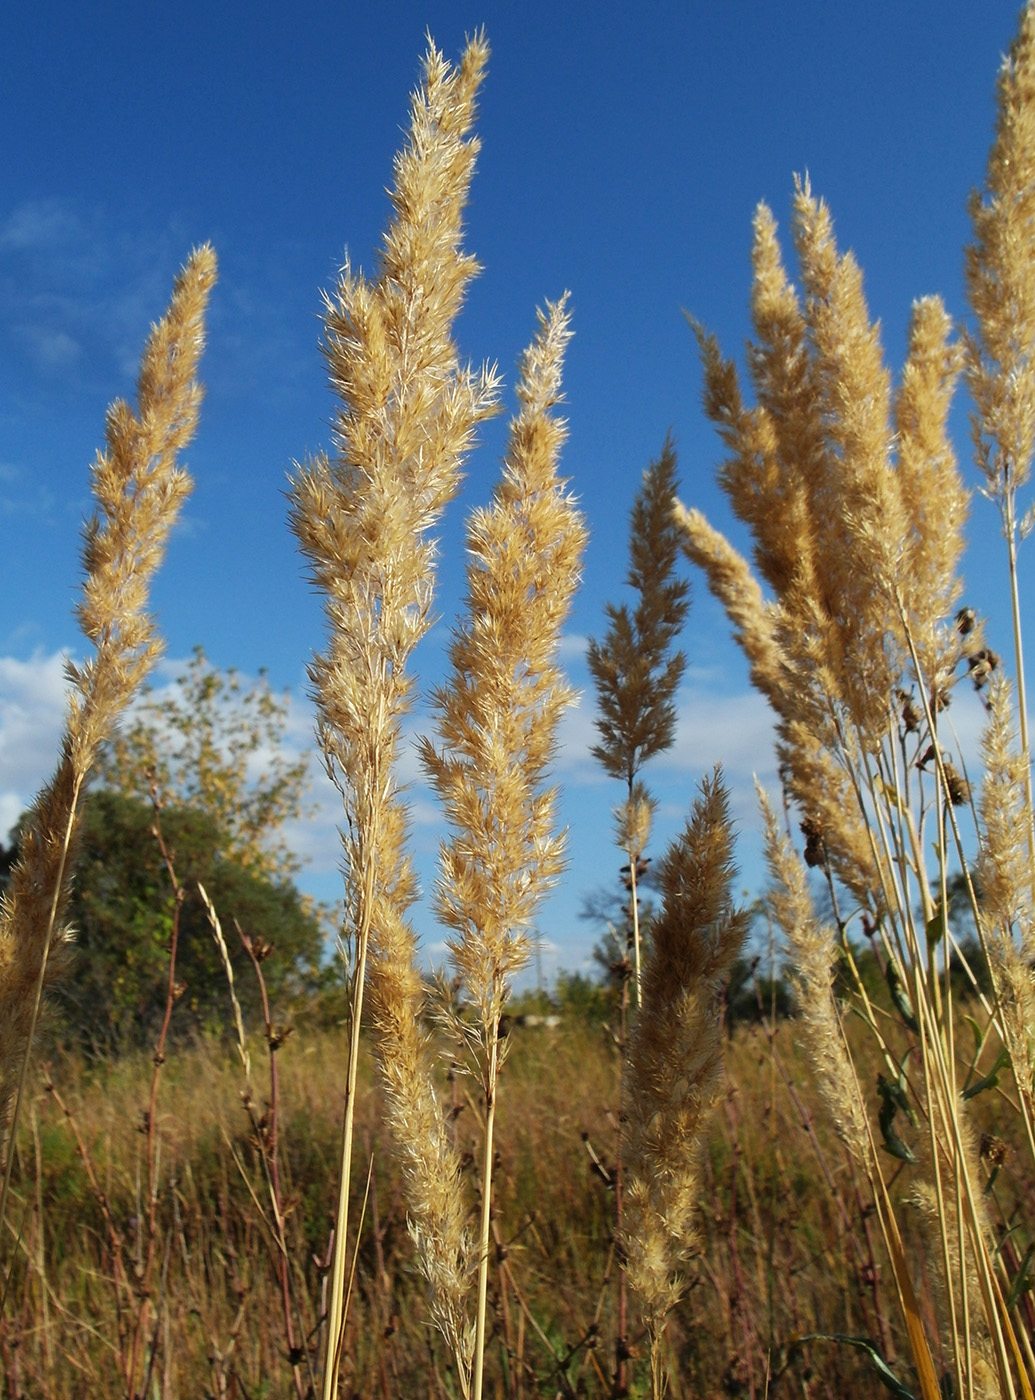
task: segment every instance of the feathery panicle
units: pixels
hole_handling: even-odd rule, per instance
[[[420,1020],[425,998],[423,983],[415,964],[413,932],[395,912],[389,895],[373,911],[378,941],[377,954],[371,956],[369,997],[376,1034],[375,1048],[387,1116],[403,1177],[409,1229],[415,1243],[417,1263],[429,1286],[428,1311],[453,1353],[463,1394],[467,1394],[474,1346],[474,1331],[468,1314],[475,1255],[459,1178],[460,1164],[447,1130],[432,1071],[430,1039]]]
[[[977,462],[986,480],[985,491],[999,507],[1007,551],[1010,578],[1017,706],[1021,748],[1027,759],[1025,775],[1026,811],[1024,816],[1032,890],[1035,894],[1035,790],[1033,786],[1018,571],[1018,534],[1025,535],[1032,525],[1031,510],[1018,522],[1016,492],[1028,480],[1035,444],[1035,267],[1031,255],[1031,230],[1035,215],[1035,0],[1029,0],[1021,14],[1020,27],[999,75],[996,132],[988,163],[984,198],[975,191],[969,203],[976,241],[966,251],[965,269],[969,299],[978,327],[965,336],[968,384],[977,410],[971,423]]]
[[[643,854],[649,842],[656,803],[642,782],[636,781],[626,799],[614,809],[616,840],[620,849],[628,854],[631,863],[635,864]]]
[[[457,834],[441,848],[441,872],[437,900],[440,916],[456,935],[450,944],[453,959],[487,1029],[496,1027],[508,978],[526,962],[530,949],[525,935],[537,905],[563,868],[562,840],[553,832],[555,793],[541,790],[542,776],[553,751],[558,720],[572,696],[555,661],[560,634],[578,580],[585,534],[582,520],[556,471],[565,425],[550,411],[558,403],[564,347],[570,335],[563,300],[540,316],[540,334],[525,353],[517,392],[522,409],[513,423],[503,476],[491,507],[472,512],[468,533],[467,620],[458,628],[451,647],[452,679],[435,694],[441,750],[425,739],[420,754]]]
[[[776,817],[763,789],[755,784],[764,819],[766,860],[773,883],[769,898],[775,920],[784,933],[794,960],[793,969],[802,1037],[814,1064],[816,1081],[839,1134],[859,1164],[868,1172],[872,1155],[863,1102],[855,1072],[844,1040],[833,992],[833,968],[837,957],[832,929],[817,922],[802,865],[779,830]]]
[[[711,592],[723,605],[735,629],[734,634],[750,662],[752,681],[777,709],[786,684],[787,662],[779,644],[771,606],[767,604],[746,560],[708,522],[701,512],[676,501],[673,506],[673,518],[683,533],[682,546],[688,558],[704,571]]]
[[[644,963],[643,1008],[632,1035],[627,1073],[625,1137],[629,1175],[622,1235],[629,1280],[643,1300],[654,1352],[667,1316],[686,1286],[678,1271],[699,1240],[694,1220],[701,1193],[699,1161],[707,1120],[720,1091],[722,1067],[722,992],[747,930],[746,914],[734,907],[731,893],[734,871],[727,797],[719,769],[703,782],[687,826],[658,869],[663,908],[652,926],[652,938]]]
[[[812,362],[806,351],[806,326],[797,294],[786,278],[771,212],[763,203],[756,212],[754,227],[752,317],[758,343],[749,346],[749,365],[758,403],[754,410],[744,406],[735,363],[722,357],[717,340],[692,321],[704,369],[704,407],[731,455],[719,466],[718,477],[738,518],[753,531],[755,566],[777,596],[813,588],[813,523],[810,518],[807,483],[815,478],[826,447],[816,407],[818,394]],[[783,463],[794,463],[794,471],[784,470]]]
[[[512,976],[527,962],[531,948],[526,934],[538,903],[563,869],[563,837],[554,831],[555,793],[540,786],[554,748],[558,720],[572,695],[556,662],[560,636],[579,577],[585,534],[582,519],[556,472],[566,425],[552,412],[560,400],[563,356],[570,334],[563,299],[539,315],[539,334],[523,356],[517,393],[520,404],[492,506],[472,512],[468,527],[467,614],[451,644],[452,677],[434,696],[441,750],[425,739],[420,747],[423,764],[446,809],[454,834],[441,848],[436,907],[454,935],[448,942],[454,965],[477,1013],[474,1025],[454,1023],[480,1046],[477,1060],[485,1106],[477,1308],[471,1394],[481,1396],[485,1338],[497,1078],[503,1057],[499,1023]]]
[[[424,63],[424,80],[412,100],[409,139],[395,161],[392,220],[383,244],[376,281],[344,267],[334,294],[325,299],[325,355],[340,404],[335,422],[337,458],[319,457],[297,471],[293,482],[291,522],[324,600],[329,633],[326,649],[310,666],[324,760],[343,797],[346,898],[354,955],[354,1006],[327,1362],[322,1388],[326,1400],[334,1393],[342,1328],[348,1197],[359,1028],[365,972],[394,1137],[403,1156],[411,1219],[432,1290],[432,1309],[456,1354],[462,1385],[469,1366],[471,1339],[465,1316],[469,1251],[456,1191],[459,1166],[438,1113],[426,1041],[420,1026],[423,991],[415,968],[416,938],[406,916],[416,889],[406,846],[406,817],[393,767],[412,682],[405,669],[413,648],[430,626],[434,584],[434,545],[428,534],[458,488],[461,464],[479,422],[496,410],[496,373],[461,368],[451,330],[477,263],[461,248],[462,222],[478,146],[470,128],[489,51],[483,35],[474,36],[454,69],[430,43]]]
[[[897,477],[908,526],[903,565],[898,580],[909,630],[919,659],[921,673],[932,704],[939,708],[947,696],[960,656],[960,636],[953,622],[961,589],[958,572],[965,542],[964,533],[969,501],[946,425],[953,393],[963,362],[961,347],[949,343],[952,324],[939,298],[927,297],[914,303],[910,325],[909,350],[895,402],[895,424],[898,438]]]
[[[1027,845],[1024,840],[1024,761],[1017,749],[1010,683],[998,675],[989,687],[989,713],[982,744],[985,773],[979,804],[982,838],[976,873],[981,892],[983,911],[989,923],[1007,932],[1019,924],[1030,922],[1032,915]]]
[[[751,310],[756,342],[748,348],[750,373],[760,409],[769,421],[777,456],[769,465],[757,496],[756,516],[760,526],[769,528],[775,552],[786,563],[780,572],[766,571],[759,558],[759,568],[778,594],[794,579],[814,572],[812,524],[809,513],[809,484],[820,480],[826,463],[827,447],[821,409],[821,382],[809,349],[808,326],[797,291],[788,279],[779,246],[776,221],[764,201],[756,208],[752,256],[753,270]],[[793,461],[798,469],[793,474],[780,470],[779,463]],[[794,559],[795,541],[803,558]]]
[[[744,406],[733,364],[722,359],[716,342],[697,328],[705,379],[705,404],[729,453],[718,474],[735,512],[753,531],[757,569],[775,595],[769,602],[740,554],[697,512],[674,507],[688,556],[705,570],[711,590],[723,604],[752,668],[752,679],[777,713],[779,750],[787,787],[812,829],[823,832],[824,863],[873,910],[881,901],[879,873],[851,773],[855,752],[875,753],[891,732],[896,691],[920,679],[941,709],[962,647],[953,620],[966,501],[944,427],[960,357],[948,344],[948,320],[934,299],[917,304],[904,382],[895,404],[899,460],[893,458],[890,381],[883,363],[877,329],[869,320],[857,263],[837,250],[828,209],[801,183],[795,199],[795,236],[806,296],[801,303],[783,268],[772,215],[763,204],[756,213],[752,308],[756,337],[748,358],[759,405]],[[915,678],[902,621],[915,629],[920,676]]]
[[[618,820],[631,842],[622,846],[628,860],[628,891],[627,954],[621,965],[633,969],[637,1002],[641,999],[641,932],[637,879],[649,823],[649,796],[638,776],[646,760],[672,746],[676,719],[674,698],[685,668],[685,653],[671,650],[689,608],[689,583],[674,576],[680,545],[680,533],[670,506],[677,486],[675,448],[667,437],[661,455],[646,471],[631,514],[629,584],[639,596],[632,613],[626,606],[606,605],[609,627],[603,642],[589,639],[586,661],[596,684],[599,713],[596,723],[602,741],[591,750],[611,776],[626,781],[625,814]],[[627,992],[623,985],[621,1013],[624,1019]]]
[[[30,809],[18,861],[0,907],[0,1123],[6,1124],[16,1089],[18,1067],[26,1062],[43,986],[57,976],[67,960],[61,953],[69,937],[59,932],[68,889],[72,848],[82,790],[100,748],[161,649],[146,609],[151,578],[161,562],[168,536],[192,482],[175,458],[195,431],[203,391],[195,378],[204,342],[204,313],[216,273],[215,253],[207,245],[194,251],[177,279],[167,314],[151,330],[141,361],[136,410],[117,400],[107,412],[107,448],[98,454],[91,472],[97,512],[86,528],[84,554],[85,581],[77,615],[95,654],[80,667],[68,666],[73,685],[61,757],[54,777]]]
[[[632,613],[625,605],[605,607],[610,626],[603,642],[589,640],[587,662],[596,683],[600,716],[596,722],[602,742],[591,750],[609,774],[632,784],[643,763],[672,744],[675,724],[674,696],[686,665],[682,651],[669,651],[689,608],[689,583],[674,576],[680,542],[679,533],[671,519],[671,501],[677,486],[675,448],[668,438],[657,461],[650,465],[633,506],[630,535],[631,563],[627,581],[639,597]]]
[[[860,732],[872,740],[886,728],[887,704],[898,658],[888,647],[897,630],[889,593],[903,561],[906,521],[891,460],[890,377],[883,363],[878,327],[870,323],[858,265],[851,254],[838,255],[828,208],[800,182],[795,197],[795,237],[806,295],[806,321],[827,444],[820,474],[809,482],[812,515],[815,522],[816,576],[824,580],[825,602],[838,631],[837,674],[843,700]]]
[[[404,671],[407,656],[430,624],[434,547],[427,535],[458,488],[461,459],[471,447],[476,424],[495,411],[498,386],[493,370],[476,373],[460,367],[450,331],[477,263],[461,250],[462,217],[479,143],[468,133],[488,50],[480,35],[470,42],[459,67],[452,70],[432,44],[425,60],[425,82],[413,99],[410,140],[396,160],[393,222],[385,238],[378,280],[372,283],[346,265],[325,309],[325,349],[332,384],[342,401],[335,421],[338,455],[333,463],[320,456],[295,474],[292,524],[309,561],[313,580],[325,595],[330,637],[327,654],[313,662],[312,675],[333,760],[362,807],[369,746],[352,741],[367,732],[372,715],[389,749],[394,749],[393,719],[403,708],[411,684]]]
[[[999,75],[996,132],[988,163],[984,195],[974,192],[969,203],[976,241],[966,252],[966,276],[969,300],[979,325],[968,341],[967,379],[977,410],[972,423],[978,463],[986,478],[989,492],[1005,506],[1028,477],[1035,444],[1035,268],[1031,259],[1030,232],[1035,216],[1035,5],[1029,2],[1021,13],[1020,28]]]
[[[1010,1047],[1019,1087],[1035,1111],[1032,1095],[1035,1088],[1035,918],[1031,902],[1031,876],[1026,834],[1025,766],[1018,750],[1009,682],[998,676],[990,686],[988,719],[982,745],[985,770],[979,805],[981,820],[981,845],[975,873],[981,893],[979,912],[983,937],[1000,1000],[1003,1028]]]

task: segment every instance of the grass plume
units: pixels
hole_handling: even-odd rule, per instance
[[[949,883],[967,889],[1000,992],[975,1033],[979,1052],[991,1030],[1012,1053],[1022,1125],[1032,1159],[1030,1024],[1031,980],[1025,964],[1035,859],[1017,591],[1015,490],[1028,473],[1033,441],[1030,338],[1035,286],[1026,247],[1035,153],[1035,6],[1029,4],[999,83],[1000,113],[985,197],[972,200],[977,242],[968,254],[968,284],[979,328],[956,345],[942,303],[927,297],[913,306],[906,362],[897,388],[886,368],[855,258],[838,250],[828,209],[802,181],[795,188],[793,229],[802,290],[796,292],[784,271],[773,218],[764,205],[756,213],[749,369],[756,403],[745,403],[736,368],[698,326],[707,405],[728,453],[718,475],[735,513],[753,534],[756,572],[698,512],[675,507],[688,554],[705,572],[776,715],[781,777],[802,823],[804,862],[826,878],[835,917],[828,929],[815,916],[804,869],[767,811],[767,857],[776,885],[773,910],[786,932],[801,991],[801,1024],[837,1129],[870,1179],[924,1396],[938,1390],[933,1357],[946,1357],[944,1383],[962,1394],[1030,1394],[1035,1367],[1003,1302],[1002,1255],[988,1228],[969,1100],[985,1083],[971,1067],[967,1097],[962,1092],[948,942]],[[984,755],[988,773],[979,812],[980,873],[990,895],[979,908],[958,812],[969,803],[969,787],[947,746],[945,712],[962,671],[983,688],[997,667],[972,610],[960,608],[960,567],[969,502],[947,431],[952,394],[965,363],[977,407],[975,438],[987,489],[1002,513],[1009,554],[1018,677],[1020,754],[1012,740],[1007,687],[993,684]],[[941,1336],[928,1336],[904,1262],[900,1200],[887,1193],[877,1146],[915,1171],[917,1214],[940,1268]],[[831,987],[835,960],[844,967],[855,1007],[884,1057],[874,1114],[861,1090]],[[852,955],[847,929],[856,924],[873,941],[896,1008],[894,1028],[878,1018]]]
[[[675,729],[675,695],[685,668],[685,654],[672,648],[689,608],[689,583],[675,575],[681,535],[671,515],[671,501],[678,488],[676,453],[671,438],[667,438],[659,458],[648,467],[632,509],[630,527],[630,566],[626,582],[637,594],[636,606],[606,604],[608,628],[603,641],[589,640],[586,660],[597,688],[599,742],[591,751],[610,775],[626,783],[626,795],[615,812],[619,842],[628,859],[633,976],[638,1004],[641,996],[641,943],[637,881],[650,832],[654,804],[639,775],[647,760],[672,746]]]
[[[204,314],[216,272],[215,252],[207,245],[195,250],[178,276],[166,315],[151,328],[139,369],[136,409],[120,399],[108,408],[105,446],[91,467],[96,513],[86,526],[83,556],[85,579],[77,614],[94,654],[81,665],[68,667],[72,687],[57,771],[30,808],[18,859],[0,905],[0,1122],[7,1129],[22,1088],[44,989],[68,966],[72,933],[62,925],[72,867],[77,823],[84,788],[99,751],[160,652],[161,645],[147,607],[150,584],[192,481],[176,459],[195,432],[202,395],[196,375],[204,343]]]
[[[324,602],[328,631],[326,650],[310,666],[321,750],[345,806],[346,933],[353,987],[343,1151],[323,1395],[334,1395],[342,1340],[353,1117],[364,988],[368,990],[386,1099],[400,1149],[408,1158],[409,1209],[433,1293],[433,1312],[461,1359],[469,1355],[471,1342],[463,1310],[468,1248],[455,1188],[458,1167],[441,1122],[420,1021],[423,995],[407,911],[414,898],[414,878],[405,847],[406,816],[394,768],[412,683],[406,668],[412,650],[431,624],[435,549],[429,533],[459,486],[460,468],[478,423],[496,410],[497,382],[492,370],[473,371],[460,365],[451,329],[478,264],[462,248],[462,219],[479,144],[470,131],[489,50],[483,35],[473,37],[455,69],[429,44],[422,83],[412,98],[409,138],[395,162],[391,218],[374,281],[344,265],[335,293],[325,299],[325,356],[340,404],[335,421],[336,456],[311,460],[294,475],[291,521]]]
[[[453,934],[449,942],[452,961],[474,1011],[473,1024],[458,1018],[454,1024],[463,1039],[472,1039],[485,1108],[472,1395],[481,1397],[484,1360],[497,1088],[505,1050],[500,1023],[511,979],[530,959],[529,932],[538,904],[563,870],[563,835],[554,831],[556,792],[541,785],[554,749],[559,718],[573,697],[556,662],[561,633],[579,577],[586,529],[556,470],[566,428],[553,411],[561,397],[561,373],[569,322],[563,300],[540,314],[540,332],[523,357],[517,393],[521,408],[512,425],[502,478],[490,507],[473,512],[468,527],[467,614],[451,645],[452,676],[434,695],[441,749],[424,740],[421,759],[446,809],[454,834],[442,847],[436,904],[440,917]]]
[[[652,924],[649,949],[645,963],[643,1005],[631,1037],[626,1075],[625,1139],[628,1173],[622,1236],[628,1279],[643,1302],[651,1349],[652,1396],[664,1395],[661,1343],[667,1317],[687,1286],[680,1267],[701,1242],[695,1219],[704,1192],[700,1164],[709,1116],[721,1090],[723,1053],[722,995],[746,933],[747,916],[732,904],[733,835],[720,771],[704,779],[689,820],[659,868],[662,909]]]

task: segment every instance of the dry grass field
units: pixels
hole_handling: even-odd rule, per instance
[[[703,1250],[688,1268],[688,1290],[668,1328],[673,1396],[886,1394],[866,1354],[832,1340],[801,1341],[815,1332],[874,1339],[900,1372],[908,1375],[908,1345],[888,1306],[891,1283],[866,1187],[826,1122],[789,1021],[771,1037],[755,1026],[738,1030],[729,1046],[727,1087],[707,1139],[700,1204]],[[497,1232],[491,1276],[486,1393],[503,1396],[610,1395],[617,1337],[613,1193],[603,1176],[614,1164],[619,1064],[607,1028],[565,1018],[557,1029],[516,1026],[497,1141]],[[5,1394],[55,1399],[121,1394],[120,1337],[140,1303],[131,1286],[141,1256],[145,1135],[141,1130],[152,1066],[141,1057],[92,1067],[67,1059],[49,1064],[56,1092],[35,1094],[22,1131],[8,1225],[15,1265],[0,1335]],[[291,1375],[267,1186],[254,1128],[242,1103],[242,1069],[231,1046],[206,1042],[169,1056],[158,1122],[162,1164],[155,1281],[156,1353],[148,1395],[278,1396],[289,1393]],[[349,1318],[344,1393],[358,1396],[455,1395],[448,1352],[427,1322],[400,1179],[385,1135],[377,1095],[363,1074],[355,1210],[360,1236]],[[300,1328],[315,1329],[324,1291],[342,1110],[340,1030],[294,1034],[279,1051],[279,1153],[293,1305]],[[482,1111],[476,1086],[459,1077],[441,1086],[465,1172],[471,1172]],[[1010,1148],[994,1190],[998,1205],[1015,1221],[1029,1219],[1035,1200]],[[648,1367],[643,1329],[632,1330],[631,1394],[642,1393]],[[261,1037],[253,1038],[256,1107],[265,1111]],[[927,1312],[934,1308],[920,1243],[913,1259]],[[131,1284],[120,1297],[115,1281],[115,1232]]]
[[[320,758],[340,795],[344,893],[338,994],[306,1002],[270,942],[182,872],[154,767],[130,782],[153,797],[144,822],[166,904],[127,897],[131,957],[154,965],[145,1053],[89,1059],[46,1023],[54,987],[77,974],[70,906],[90,781],[159,653],[148,588],[192,482],[178,460],[198,421],[206,308],[217,270],[211,247],[192,252],[143,351],[135,404],[113,403],[94,468],[79,614],[90,658],[70,671],[69,719],[54,774],[22,821],[0,901],[1,1375],[9,1398],[463,1397],[879,1395],[915,1400],[1035,1400],[1035,828],[1020,576],[1035,425],[1035,0],[998,78],[998,121],[966,259],[970,322],[957,327],[937,296],[914,302],[904,366],[891,373],[854,256],[839,249],[830,208],[798,178],[789,233],[793,279],[772,212],[760,203],[753,223],[752,340],[742,370],[696,322],[708,413],[721,439],[720,484],[752,545],[747,558],[679,494],[671,444],[647,472],[632,509],[627,595],[589,652],[599,711],[597,756],[617,786],[616,831],[625,888],[604,1015],[591,1016],[562,995],[557,1027],[519,1022],[510,999],[542,897],[565,869],[551,764],[570,691],[558,660],[588,530],[561,470],[567,298],[543,304],[519,366],[507,446],[491,500],[467,515],[467,593],[417,756],[444,813],[435,908],[448,939],[451,984],[428,988],[411,912],[416,896],[402,758],[416,648],[435,620],[435,537],[481,423],[500,407],[497,370],[467,366],[452,335],[476,262],[463,240],[488,42],[476,33],[453,65],[430,42],[391,189],[391,215],[373,277],[345,265],[325,302],[323,348],[337,403],[332,446],[293,470],[289,519],[324,610],[325,636],[309,667]],[[774,715],[783,809],[760,791],[770,889],[755,912],[737,905],[734,839],[720,761],[698,784],[684,829],[666,852],[651,852],[650,769],[672,745],[689,595],[674,569],[683,555],[706,578]],[[948,427],[957,383],[970,391],[979,490],[1001,521],[1009,660],[992,651],[960,574],[971,498]],[[766,919],[793,1017],[727,1018],[753,915]],[[212,956],[225,1014],[208,1034],[188,1035],[187,913]],[[975,686],[986,714],[980,761],[967,768],[946,715],[958,685]],[[209,810],[199,839],[219,871],[234,847]],[[276,855],[249,836],[237,846],[261,872]],[[201,763],[218,771],[218,744],[200,744]],[[307,910],[293,905],[301,960]]]

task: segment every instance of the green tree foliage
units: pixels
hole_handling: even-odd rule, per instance
[[[154,833],[155,816],[151,804],[106,788],[91,792],[85,806],[69,920],[75,932],[76,952],[71,973],[57,989],[52,1033],[61,1039],[67,1035],[96,1050],[107,1052],[151,1042],[164,1010],[175,897]],[[226,978],[197,887],[200,880],[220,914],[246,1021],[261,1024],[258,987],[234,926],[234,920],[253,938],[273,948],[262,967],[274,1007],[286,1009],[293,1000],[320,993],[333,973],[320,965],[324,939],[319,924],[291,882],[273,879],[223,853],[224,837],[210,815],[196,808],[173,804],[161,811],[161,830],[185,895],[180,912],[176,980],[181,987],[171,1032],[185,1034],[227,1023],[229,1005]]]
[[[163,797],[191,808],[210,819],[217,850],[245,867],[277,881],[298,872],[299,864],[282,837],[283,825],[303,813],[308,785],[308,758],[291,759],[283,744],[288,715],[287,699],[273,694],[262,670],[256,683],[247,688],[234,668],[224,673],[211,666],[199,645],[173,688],[159,698],[149,689],[133,712],[132,719],[108,745],[99,764],[102,783],[117,792],[148,802],[152,780]]]

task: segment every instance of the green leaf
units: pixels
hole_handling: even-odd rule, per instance
[[[990,1071],[980,1079],[968,1084],[963,1090],[962,1094],[963,1100],[968,1100],[987,1089],[998,1086],[998,1073],[1009,1061],[1009,1054],[1005,1046],[1000,1052]]]
[[[940,905],[935,913],[926,925],[926,935],[929,948],[935,949],[945,936],[947,929],[946,909],[944,905]]]
[[[976,1019],[963,1012],[963,1018],[970,1027],[974,1038],[975,1046],[973,1060],[975,1064],[980,1055],[986,1034],[981,1028]]]
[[[886,965],[886,978],[892,999],[907,1028],[918,1034],[919,1027],[914,1010],[897,963],[894,959],[889,959]]]
[[[1012,1281],[1006,1300],[1007,1311],[1012,1311],[1015,1307],[1023,1293],[1030,1291],[1035,1282],[1030,1275],[1030,1271],[1032,1260],[1035,1255],[1035,1241],[1028,1246],[1020,1263],[1017,1274]]]
[[[914,1395],[897,1377],[873,1342],[867,1338],[840,1334],[813,1333],[796,1339],[797,1346],[816,1340],[827,1340],[856,1348],[865,1352],[870,1358],[880,1379],[889,1392],[900,1400],[917,1400]]]
[[[887,1080],[883,1074],[877,1073],[877,1089],[881,1099],[881,1105],[878,1119],[884,1142],[885,1149],[893,1156],[908,1163],[915,1163],[916,1159],[914,1154],[907,1144],[899,1137],[893,1126],[893,1121],[899,1108],[903,1108],[907,1113],[911,1112],[904,1090],[904,1080],[897,1084]]]

